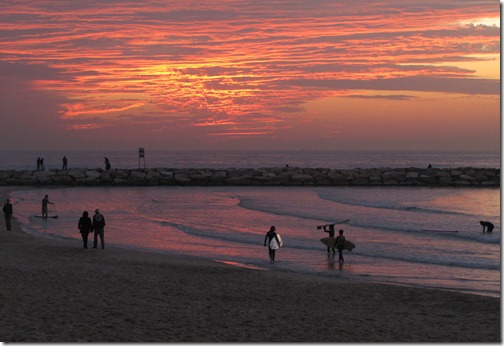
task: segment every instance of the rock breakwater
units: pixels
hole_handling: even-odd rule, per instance
[[[78,168],[69,170],[27,171],[18,171],[12,170],[0,171],[0,186],[17,185],[40,186],[60,185],[71,186],[168,186],[172,185],[191,186],[433,186],[500,187],[500,169],[467,167],[459,168],[385,168],[347,169],[303,168],[270,168],[186,169],[155,168],[149,169],[121,169],[111,170]]]

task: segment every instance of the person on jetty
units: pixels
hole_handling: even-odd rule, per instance
[[[63,156],[62,161],[63,165],[62,163],[62,170],[67,170],[67,165],[68,161],[66,157],[67,156]]]
[[[343,236],[344,230],[342,229],[339,230],[339,234],[336,238],[335,245],[337,247],[339,255],[339,262],[344,262],[343,253],[343,251],[345,243],[345,237]]]
[[[88,247],[87,248],[88,240],[88,234],[93,231],[93,229],[92,222],[87,211],[84,211],[82,217],[79,219],[78,226],[79,231],[81,234],[83,242],[83,246],[86,250]]]
[[[276,228],[275,226],[271,226],[270,230],[266,233],[264,241],[264,245],[265,247],[267,243],[268,245],[269,255],[270,261],[272,264],[275,260],[275,254],[276,250],[271,248],[271,241],[274,237],[278,243],[280,245],[280,241],[277,236],[276,232]]]
[[[485,228],[486,228],[486,232],[491,233],[493,231],[494,227],[493,223],[492,223],[488,221],[480,221],[480,225],[482,225],[483,229],[483,233],[485,232]]]
[[[106,156],[104,159],[105,159],[105,168],[106,170],[110,170],[111,169],[111,165],[109,160]]]
[[[97,248],[97,240],[98,236],[100,237],[101,247],[103,250],[104,248],[104,229],[105,225],[106,225],[104,216],[99,212],[99,208],[95,210],[95,214],[93,217],[92,227],[95,232],[94,233],[94,243],[93,248]]]
[[[48,216],[48,204],[56,205],[55,204],[55,203],[50,202],[47,194],[46,194],[42,201],[42,216],[43,218],[47,218]]]
[[[330,224],[330,225],[324,225],[323,228],[324,232],[326,232],[330,234],[328,235],[330,238],[334,238],[335,233],[334,224]],[[327,245],[327,249],[328,257],[330,254],[331,249],[332,250],[332,254],[334,257],[335,253],[335,249],[333,246],[332,248],[328,246]],[[326,229],[327,226],[329,227],[329,230]]]
[[[4,217],[5,217],[7,231],[11,231],[11,220],[13,213],[13,206],[10,201],[11,200],[7,198],[6,201],[3,206]]]

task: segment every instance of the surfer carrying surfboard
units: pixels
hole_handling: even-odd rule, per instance
[[[276,232],[276,228],[275,226],[271,226],[270,230],[266,233],[264,241],[264,245],[265,247],[268,243],[268,247],[270,262],[273,263],[275,259],[275,255],[276,249],[277,249],[281,246],[282,242],[279,236]]]
[[[331,225],[324,225],[323,228],[324,232],[325,232],[329,233],[329,237],[332,238],[334,238],[335,232],[334,228],[334,224],[329,224]],[[330,255],[330,251],[332,250],[333,258],[335,254],[335,248],[333,247],[327,246],[327,250],[328,256]],[[329,230],[326,229],[327,226],[329,226]]]
[[[343,235],[344,231],[345,230],[341,229],[339,230],[339,234],[336,238],[336,239],[335,243],[338,250],[339,256],[339,262],[344,262],[343,254],[343,250],[345,245],[345,238]]]

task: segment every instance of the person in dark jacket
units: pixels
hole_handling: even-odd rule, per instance
[[[338,250],[339,256],[339,262],[344,262],[343,254],[343,250],[345,245],[345,238],[343,235],[344,232],[341,228],[339,231],[339,236],[336,237],[336,239],[335,243]]]
[[[3,210],[5,218],[7,231],[11,231],[11,220],[13,213],[13,207],[11,203],[10,204],[10,199],[7,199],[3,206]]]
[[[276,232],[276,228],[275,226],[271,226],[270,230],[266,233],[264,241],[264,246],[268,245],[269,254],[270,262],[273,263],[275,259],[275,254],[276,250],[271,248],[270,244],[272,239],[275,238],[279,245],[280,241],[277,236]]]
[[[97,239],[99,235],[101,243],[101,248],[104,249],[104,229],[105,225],[106,225],[104,216],[99,212],[99,209],[95,209],[95,214],[93,218],[92,227],[94,231],[94,244],[93,248],[97,248]]]
[[[93,232],[92,223],[92,222],[87,211],[84,211],[82,216],[79,220],[78,224],[78,228],[81,234],[84,248],[87,248],[88,240],[88,233]]]

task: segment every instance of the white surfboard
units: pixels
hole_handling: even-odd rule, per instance
[[[278,249],[283,246],[283,242],[281,237],[280,234],[276,234],[276,237],[273,238],[272,239],[269,244],[270,249],[274,249],[274,250]],[[277,239],[275,238],[278,238],[278,242]]]

